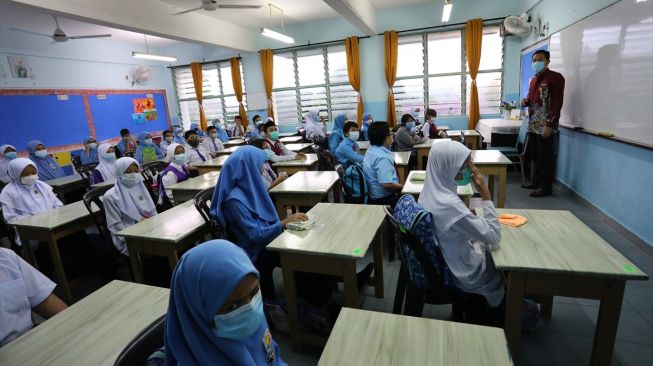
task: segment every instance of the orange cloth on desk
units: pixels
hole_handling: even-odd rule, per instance
[[[499,217],[499,222],[505,225],[513,226],[514,227],[518,227],[523,225],[527,222],[527,218],[519,215],[509,214],[501,214]]]

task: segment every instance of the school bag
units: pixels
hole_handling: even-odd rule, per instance
[[[345,201],[348,203],[367,203],[367,185],[361,165],[357,163],[354,163],[347,167],[343,175],[343,188],[345,192]]]

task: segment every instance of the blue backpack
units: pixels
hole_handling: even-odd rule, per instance
[[[361,165],[357,163],[355,163],[346,168],[343,175],[343,188],[345,192],[345,198],[347,203],[360,203],[362,204],[367,203],[367,185]]]

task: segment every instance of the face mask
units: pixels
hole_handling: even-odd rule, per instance
[[[217,337],[241,341],[254,334],[261,325],[264,317],[263,307],[260,290],[248,304],[244,305],[229,313],[216,315],[214,319],[215,333]]]
[[[27,186],[31,186],[35,184],[38,179],[38,175],[28,175],[30,176],[21,177],[20,180],[23,185]]]
[[[351,141],[356,142],[358,140],[359,136],[359,132],[357,131],[353,131],[349,133],[348,137]]]
[[[272,131],[270,134],[270,138],[273,140],[277,140],[279,137],[279,132],[277,131]]]
[[[534,61],[531,66],[533,72],[538,73],[542,71],[544,69],[545,65],[544,66],[545,62],[543,61]]]
[[[181,165],[185,164],[186,160],[186,156],[185,153],[181,153],[183,154],[175,154],[174,157],[174,162],[180,165]]]
[[[373,120],[371,119],[369,119],[364,122],[368,125],[372,124]]]
[[[151,144],[153,143],[153,139],[151,138],[148,138],[144,139],[144,142],[147,144]]]
[[[275,156],[275,153],[271,150],[273,149],[267,148],[269,149],[265,149],[266,155],[268,160],[272,160],[270,159]]]
[[[96,144],[98,143],[89,143],[89,148],[92,150],[96,150],[98,145]]]
[[[125,173],[121,178],[122,182],[128,187],[133,187],[142,181],[142,177],[140,173]]]
[[[209,135],[211,139],[215,139],[217,137],[217,133],[213,133],[209,134]]]
[[[414,123],[413,122],[409,122],[405,124],[406,128],[410,130],[411,129],[414,127]]]
[[[463,186],[469,184],[471,181],[471,169],[467,167],[466,167],[461,170],[459,176],[462,176],[461,179],[458,179],[457,182],[458,185]]]
[[[183,133],[177,133],[176,136],[179,137],[183,137]]]
[[[190,146],[195,148],[196,147],[199,145],[199,139],[191,139],[193,140],[189,140],[189,142],[188,142]]]
[[[5,153],[5,158],[8,160],[13,160],[17,158],[17,152],[13,151],[11,152],[9,152]]]
[[[112,162],[116,160],[116,154],[114,153],[106,153],[104,157],[104,159],[108,162]]]
[[[419,117],[419,113],[417,112],[415,112],[411,115],[416,119],[420,118]]]
[[[169,136],[171,137],[165,137],[165,141],[170,143],[171,141],[172,143],[173,137]]]
[[[39,158],[46,158],[48,155],[47,149],[43,149],[45,150],[40,150],[35,152],[34,155]]]

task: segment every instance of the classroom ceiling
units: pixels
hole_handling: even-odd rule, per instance
[[[427,3],[440,2],[444,3],[444,0],[369,0],[372,5],[377,9],[387,8],[412,5]]]

